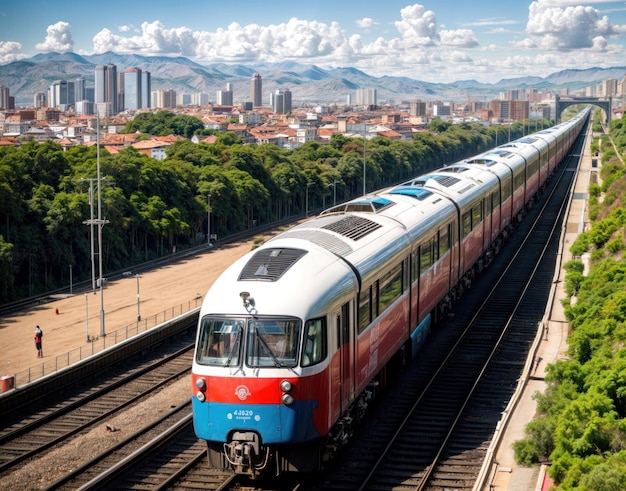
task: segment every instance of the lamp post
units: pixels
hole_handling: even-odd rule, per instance
[[[337,181],[335,178],[332,185],[333,187],[333,206],[336,206],[336,185]]]
[[[211,196],[212,195],[208,194],[207,203],[207,243],[210,247],[211,243],[211,231],[210,233],[211,227],[211,206],[210,199],[211,201]]]
[[[97,171],[98,197],[97,217],[98,223],[98,251],[99,273],[100,305],[100,337],[106,337],[105,326],[104,295],[103,263],[102,240],[102,231],[105,221],[102,216],[101,182],[100,153],[100,139],[99,116],[99,110],[96,114],[97,124]]]
[[[363,137],[364,141],[363,150],[363,196],[365,196],[366,192],[366,135],[367,131],[365,125]]]
[[[140,286],[139,281],[140,275],[136,273],[135,278],[136,276],[137,292],[137,322],[141,321],[140,306]]]
[[[305,213],[305,217],[308,217],[309,196],[309,187],[314,184],[313,182],[309,182],[308,181],[306,190]]]

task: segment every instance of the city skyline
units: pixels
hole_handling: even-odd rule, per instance
[[[174,6],[160,2],[121,3],[117,0],[77,10],[64,0],[55,3],[53,8],[42,0],[29,0],[0,6],[0,65],[27,58],[39,53],[70,51],[84,55],[109,51],[147,55],[184,56],[203,64],[218,62],[246,64],[289,60],[326,67],[352,66],[374,76],[393,75],[433,82],[450,82],[469,79],[493,83],[502,79],[528,75],[545,76],[560,70],[623,66],[626,58],[626,3],[622,1],[594,0],[585,2],[570,0],[540,0],[532,2],[496,2],[492,0],[429,2],[412,3],[394,0],[382,3],[330,2],[323,0],[310,4],[278,0],[270,10],[248,0],[239,1],[235,10],[228,4],[182,0]]]

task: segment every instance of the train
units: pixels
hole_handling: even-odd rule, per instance
[[[590,108],[585,108],[572,119],[414,178],[404,183],[333,206],[275,236],[230,265],[210,287],[200,308],[191,380],[194,431],[199,438],[206,441],[209,466],[256,478],[290,472],[312,472],[323,468],[349,440],[371,401],[384,387],[389,366],[408,362],[423,349],[431,329],[451,311],[479,272],[487,266],[565,156],[589,119]]]

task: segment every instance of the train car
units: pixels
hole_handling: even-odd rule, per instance
[[[201,306],[192,371],[192,408],[195,433],[206,442],[210,465],[255,477],[286,472],[309,472],[319,469],[347,442],[371,400],[384,387],[387,369],[393,360],[402,363],[422,350],[433,324],[452,307],[484,262],[489,260],[515,216],[515,191],[526,197],[525,180],[514,189],[515,179],[526,174],[525,162],[541,158],[537,145],[525,144],[524,151],[488,154],[451,165],[392,188],[341,204],[271,239],[232,264],[210,287]],[[554,140],[565,145],[584,127],[585,114],[555,130]]]

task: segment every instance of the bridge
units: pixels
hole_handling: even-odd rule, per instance
[[[555,96],[556,124],[560,123],[562,111],[568,106],[582,104],[589,104],[597,106],[604,110],[606,117],[606,124],[608,125],[611,120],[611,109],[612,101],[611,97],[606,98],[584,97],[573,97],[561,98],[559,95]]]

